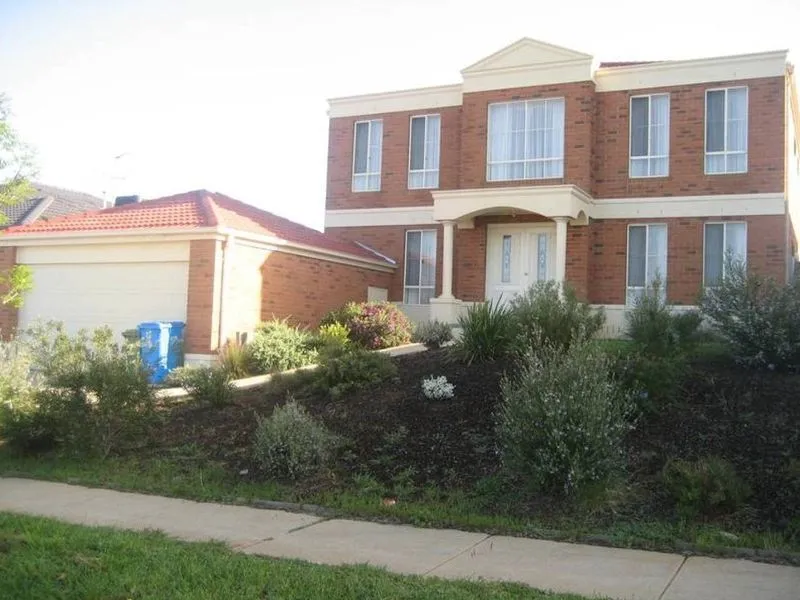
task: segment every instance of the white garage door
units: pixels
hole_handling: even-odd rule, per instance
[[[72,334],[82,328],[90,329],[107,324],[117,333],[134,327],[141,322],[159,320],[186,320],[188,276],[188,261],[160,262],[77,264],[32,264],[34,287],[26,296],[19,314],[19,328],[26,328],[39,318],[62,321]]]

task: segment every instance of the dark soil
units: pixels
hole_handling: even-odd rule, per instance
[[[287,378],[275,385],[239,396],[234,404],[222,409],[187,407],[176,410],[162,432],[164,445],[196,444],[237,469],[253,469],[250,459],[251,442],[257,422],[257,415],[267,416],[291,395],[312,414],[322,419],[330,429],[348,440],[348,450],[341,466],[354,472],[367,471],[386,483],[405,469],[415,484],[433,484],[459,487],[468,486],[496,469],[497,459],[493,433],[493,413],[499,398],[500,366],[495,364],[465,366],[462,362],[450,360],[446,350],[433,350],[392,359],[398,368],[398,376],[387,382],[354,392],[336,400],[305,385],[310,377],[307,373]],[[454,399],[436,401],[425,399],[421,390],[422,378],[443,375],[456,387]]]
[[[234,470],[247,469],[256,472],[249,455],[257,415],[266,416],[291,394],[331,429],[351,441],[348,450],[339,462],[339,471],[344,477],[366,472],[388,486],[402,476],[415,485],[434,485],[444,489],[472,489],[477,481],[496,472],[499,464],[494,431],[494,413],[498,403],[502,364],[465,365],[450,359],[445,349],[394,358],[399,374],[393,380],[332,400],[321,391],[308,391],[308,374],[297,376],[267,388],[241,395],[234,404],[223,409],[187,407],[174,410],[161,434],[160,447],[173,447],[193,444]],[[693,364],[679,396],[671,403],[641,416],[629,438],[629,488],[636,492],[607,518],[658,518],[675,516],[664,493],[660,473],[669,459],[717,456],[729,461],[753,490],[746,511],[735,519],[748,527],[800,528],[800,376],[774,373],[755,373],[718,363]],[[445,375],[455,386],[455,399],[434,401],[423,398],[420,380],[429,375]],[[542,510],[544,504],[535,500],[518,504],[517,510]]]
[[[631,436],[631,466],[634,476],[658,476],[669,458],[692,460],[712,456],[723,458],[733,465],[738,475],[750,486],[752,494],[747,503],[756,511],[748,516],[750,521],[782,528],[788,526],[791,519],[800,517],[800,376],[780,373],[748,371],[732,365],[702,363],[694,365],[687,377],[679,398],[672,404],[641,419]]]

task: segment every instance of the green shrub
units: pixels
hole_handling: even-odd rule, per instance
[[[624,464],[623,439],[629,429],[632,406],[628,393],[611,377],[608,360],[602,350],[591,344],[573,344],[566,352],[551,345],[527,356],[514,376],[507,376],[501,384],[503,398],[498,420],[498,435],[504,471],[524,484],[543,492],[572,494],[595,482],[604,481],[619,471]]]
[[[679,355],[686,355],[692,351],[700,340],[699,329],[703,320],[698,311],[685,311],[675,312],[669,308],[660,292],[660,285],[656,283],[652,290],[648,291],[636,300],[632,308],[625,315],[626,324],[625,335],[632,340],[635,349],[652,357],[671,357]]]
[[[52,323],[33,327],[26,342],[30,352],[32,373],[41,378],[41,386],[27,403],[25,420],[31,425],[38,441],[48,440],[67,451],[77,454],[92,452],[105,456],[131,445],[143,444],[155,416],[155,396],[148,380],[148,372],[139,357],[138,348],[128,344],[118,345],[109,327],[98,328],[90,335],[84,330],[71,337],[60,324]]]
[[[701,313],[707,317],[720,335],[731,345],[736,359],[747,367],[786,370],[797,370],[800,366],[800,278],[784,286],[771,279],[746,273],[744,265],[729,261],[726,268],[726,274],[717,287],[706,288],[700,303]]]
[[[397,375],[397,369],[391,358],[382,353],[372,352],[357,347],[353,347],[334,354],[326,356],[315,373],[315,386],[328,392],[332,398],[340,398],[346,394],[392,378]]]
[[[412,326],[409,320],[396,305],[389,302],[373,302],[355,303],[351,302],[340,309],[333,311],[324,317],[321,324],[328,325],[335,323],[340,323],[346,327],[351,341],[367,349],[381,349],[410,343]]]
[[[669,308],[660,292],[659,282],[635,301],[634,305],[625,315],[626,323],[625,334],[632,342],[628,352],[620,358],[619,370],[622,380],[637,393],[640,408],[646,412],[656,410],[675,397],[687,373],[689,357],[696,349],[701,339],[700,328],[703,319],[697,311],[674,311]]]
[[[579,301],[573,290],[567,286],[562,287],[554,281],[536,283],[510,301],[510,308],[515,320],[521,347],[524,351],[544,345],[550,345],[562,349],[567,349],[573,344],[591,339],[599,332],[605,321],[605,316],[601,309],[597,309]]]
[[[465,315],[459,316],[458,323],[461,330],[461,334],[454,347],[455,353],[468,363],[492,361],[505,359],[511,355],[515,348],[516,332],[514,319],[512,313],[502,303],[492,300],[482,303],[478,303],[469,307]]]
[[[253,449],[255,461],[266,474],[274,477],[294,480],[311,475],[330,464],[336,450],[341,443],[340,439],[314,418],[301,406],[292,399],[283,406],[276,407],[270,417],[258,420]]]
[[[452,329],[452,325],[436,320],[419,323],[416,327],[411,341],[424,344],[426,347],[434,349],[439,348],[446,343],[452,341],[453,337]]]
[[[233,400],[235,389],[232,383],[230,372],[220,365],[208,367],[184,367],[171,375],[170,380],[181,386],[198,402],[205,403],[218,408],[230,404]]]
[[[31,357],[26,347],[18,340],[7,342],[0,341],[0,439],[10,447],[23,452],[31,452],[50,449],[55,443],[54,434],[55,426],[49,422],[38,408],[36,400],[36,387],[31,379]]]
[[[239,379],[244,378],[250,375],[251,361],[251,355],[248,346],[236,341],[228,341],[221,349],[219,355],[219,363],[222,369],[226,371],[232,379]]]
[[[749,487],[738,477],[731,463],[716,457],[708,457],[693,461],[675,460],[668,462],[663,471],[663,483],[675,503],[679,515],[683,518],[692,520],[701,517],[712,517],[740,509],[750,493]]]
[[[273,373],[301,367],[316,362],[317,358],[317,352],[313,347],[313,340],[311,335],[306,331],[289,324],[287,320],[276,319],[259,324],[252,341],[249,345],[249,351],[254,368],[260,373]]]
[[[350,346],[349,333],[348,329],[340,323],[336,322],[320,326],[317,336],[315,340],[315,345],[321,357],[339,353]]]

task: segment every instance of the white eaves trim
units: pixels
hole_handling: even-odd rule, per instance
[[[396,265],[390,264],[382,260],[365,258],[347,253],[323,249],[313,246],[291,242],[279,238],[227,228],[222,228],[222,233],[232,236],[238,241],[243,240],[255,243],[268,250],[283,252],[295,255],[322,260],[385,272],[394,272]]]
[[[719,82],[734,81],[758,78],[783,76],[786,70],[788,50],[720,57],[675,61],[668,61],[620,67],[599,68],[594,74],[597,92],[607,92]]]
[[[380,271],[393,272],[396,267],[376,258],[375,260],[307,245],[294,243],[278,238],[222,227],[207,227],[203,228],[149,228],[122,230],[76,231],[0,236],[0,247],[7,246],[21,247],[83,245],[90,244],[104,244],[163,243],[169,241],[213,240],[222,241],[229,237],[256,243],[268,250],[277,251]]]
[[[0,246],[13,246],[17,247],[32,246],[52,246],[82,244],[138,243],[206,239],[224,239],[218,227],[205,227],[203,228],[153,228],[82,231],[49,232],[13,235],[4,235],[0,232]]]
[[[432,225],[437,223],[433,217],[433,206],[424,206],[420,207],[403,207],[327,210],[325,216],[325,228],[350,227],[366,227],[404,225]]]
[[[594,219],[688,218],[697,217],[721,217],[779,215],[785,214],[785,199],[783,193],[770,193],[610,199],[595,200],[577,188],[572,193],[585,203],[585,212]],[[425,225],[435,225],[439,222],[434,217],[433,206],[332,210],[326,211],[325,228]],[[487,201],[492,200],[495,206],[505,206],[510,202],[502,200],[504,196],[515,195],[515,188],[483,188],[479,190],[460,191],[454,190],[447,193],[457,196],[459,203],[468,203],[471,197],[470,192]],[[541,196],[546,195],[547,190],[544,186],[539,189]]]
[[[528,40],[523,44],[519,42],[463,70],[461,84],[457,84],[336,98],[329,99],[329,118],[349,117],[398,112],[433,109],[461,105],[464,93],[594,80],[597,92],[622,91],[752,79],[756,78],[784,76],[789,52],[785,50],[719,57],[657,62],[645,64],[602,68],[594,70],[591,56]]]
[[[598,219],[679,218],[778,215],[785,214],[785,200],[782,193],[763,193],[761,194],[746,194],[691,196],[594,200],[590,217]]]
[[[419,110],[455,106],[460,106],[462,102],[462,88],[460,84],[424,88],[329,99],[328,117],[334,118]]]

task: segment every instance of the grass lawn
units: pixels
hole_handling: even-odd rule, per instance
[[[0,513],[0,599],[33,600],[50,598],[124,600],[163,599],[167,600],[270,599],[280,600],[391,599],[478,599],[581,600],[576,596],[541,592],[519,585],[454,581],[394,575],[371,567],[327,567],[296,561],[269,559],[232,553],[225,545],[213,543],[185,543],[170,539],[159,533],[136,533],[104,528],[93,528],[64,524],[53,520]]]

